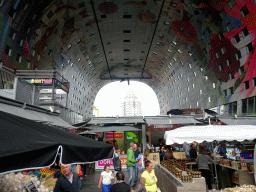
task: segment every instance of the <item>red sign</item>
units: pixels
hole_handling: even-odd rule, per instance
[[[114,137],[113,138],[113,133],[106,133],[105,135],[105,139],[111,139],[116,138],[114,139],[119,139],[123,138],[123,133],[122,132],[120,133],[114,133]]]

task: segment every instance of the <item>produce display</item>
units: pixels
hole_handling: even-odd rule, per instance
[[[222,192],[251,192],[256,191],[256,186],[252,185],[241,185],[243,186],[232,188],[227,188],[221,191]]]
[[[13,174],[15,173],[11,173],[9,174],[0,175],[0,191],[9,192],[15,191],[19,192],[23,192],[25,189],[25,185],[31,181],[32,181],[39,192],[48,192],[51,191],[44,186],[39,184],[41,184],[41,183],[38,179],[38,177],[34,175],[25,175],[21,173]]]
[[[219,164],[222,165],[230,167],[234,169],[241,170],[248,170],[250,172],[254,172],[254,165],[251,165],[246,163],[242,160],[236,160],[224,159],[220,159]]]
[[[16,174],[14,173],[0,175],[0,191],[9,192],[15,191],[19,192],[23,192],[26,191],[25,187],[31,180],[39,192],[46,192],[53,191],[57,179],[51,178],[53,179],[49,179],[55,174],[55,171],[45,168],[40,169],[42,170],[26,171],[20,172]]]
[[[201,176],[201,172],[197,171],[193,171],[189,169],[188,168],[185,164],[194,160],[189,161],[189,159],[186,159],[186,161],[178,160],[171,159],[171,160],[162,161],[161,164],[161,165],[174,175],[183,182],[185,183],[189,182],[193,182],[193,178],[200,178]],[[182,173],[183,171],[183,175]]]

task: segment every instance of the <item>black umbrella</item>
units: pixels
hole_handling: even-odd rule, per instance
[[[172,115],[182,115],[183,113],[183,111],[179,109],[172,109],[168,111],[167,114],[167,115],[171,114]]]
[[[68,132],[68,131],[53,127],[48,126],[44,124],[23,118],[9,114],[4,112],[0,112],[0,132],[1,130],[0,139],[0,160],[3,164],[0,168],[0,173],[9,172],[15,170],[20,170],[45,167],[53,164],[55,160],[57,152],[60,148],[61,154],[61,158],[60,160],[62,164],[81,163],[92,162],[104,159],[108,159],[113,157],[114,148],[107,144]]]
[[[219,114],[214,111],[207,109],[203,110],[210,115],[214,116],[219,115]]]

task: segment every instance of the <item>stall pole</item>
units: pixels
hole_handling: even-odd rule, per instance
[[[146,125],[144,124],[142,124],[142,133],[143,145],[142,149],[143,151],[142,152],[145,158],[146,142],[147,144],[146,137]]]
[[[215,176],[216,182],[216,191],[218,188],[218,178],[216,164],[216,153],[214,149],[213,143],[212,141],[212,146],[214,158],[214,163],[215,161],[214,165],[216,177]]]

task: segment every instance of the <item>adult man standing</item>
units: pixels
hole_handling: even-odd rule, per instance
[[[71,172],[71,165],[63,165],[63,175],[60,176],[56,183],[54,190],[54,192],[79,192],[81,186],[79,186],[80,180],[77,174]]]
[[[139,162],[137,160],[135,163],[135,178],[134,182],[136,183],[138,179],[139,166]],[[137,144],[134,144],[134,155],[135,161],[137,159],[140,154],[140,151],[138,149]]]
[[[135,164],[136,161],[134,155],[134,143],[130,143],[130,147],[127,151],[127,166],[129,177],[128,176],[128,181],[127,181],[130,186],[134,185],[133,184],[133,176]]]

